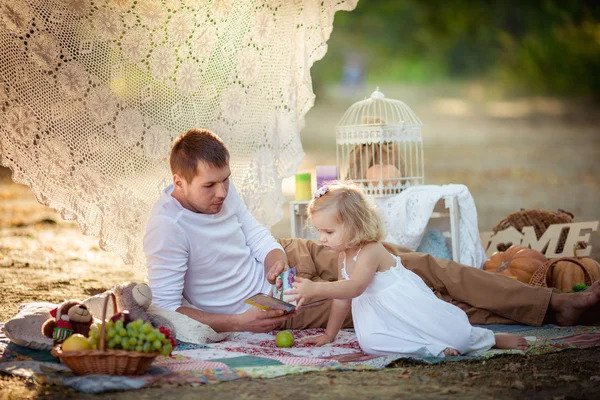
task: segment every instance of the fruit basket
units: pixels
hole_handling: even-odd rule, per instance
[[[99,348],[95,350],[62,351],[61,344],[52,349],[51,354],[59,359],[66,365],[77,375],[103,374],[106,375],[140,375],[146,372],[151,364],[161,352],[149,352],[147,353],[135,351],[106,349],[105,337],[106,333],[106,312],[108,300],[112,298],[114,313],[117,314],[116,299],[112,292],[104,300],[102,320],[102,324],[100,330],[100,336],[98,344]]]
[[[553,281],[552,277],[553,273],[553,269],[560,265],[560,268],[564,268],[561,264],[567,261],[567,268],[570,270],[573,266],[577,267],[581,270],[582,274],[578,275],[584,279],[574,283],[581,283],[588,287],[592,285],[597,279],[597,272],[594,274],[593,270],[588,269],[589,267],[585,265],[583,260],[575,257],[563,257],[549,260],[536,270],[528,283],[533,286],[549,287],[553,287],[562,291],[565,291],[564,284],[558,281]],[[569,273],[562,275],[561,280],[566,280],[567,282],[575,276],[574,272],[569,271]],[[572,283],[565,285],[570,289],[574,286]],[[592,259],[592,263],[597,264]]]

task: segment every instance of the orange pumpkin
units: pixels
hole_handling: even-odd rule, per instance
[[[600,264],[590,257],[582,257],[578,258],[564,258],[552,261],[551,269],[546,276],[546,282],[549,287],[553,287],[564,292],[573,292],[573,286],[579,283],[583,283],[589,286],[594,282],[600,279]]]
[[[522,282],[529,283],[534,272],[544,265],[547,259],[542,253],[523,246],[513,245],[503,252],[495,252],[484,265],[483,269],[487,271],[501,274],[506,276],[513,277]]]

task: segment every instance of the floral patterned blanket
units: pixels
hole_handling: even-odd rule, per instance
[[[79,377],[75,376],[63,365],[59,363],[47,352],[35,351],[14,345],[0,335],[0,371],[36,380],[66,385],[87,393],[98,393],[115,390],[137,389],[146,386],[160,386],[164,384],[213,383],[243,378],[269,378],[312,371],[381,369],[402,358],[417,362],[433,364],[437,363],[490,358],[496,355],[509,353],[522,354],[544,354],[568,349],[600,346],[600,327],[579,326],[566,328],[549,325],[537,328],[511,325],[486,326],[497,332],[510,332],[519,334],[527,338],[530,347],[526,352],[515,350],[492,350],[464,356],[445,358],[399,355],[379,357],[366,355],[361,351],[353,331],[349,330],[341,332],[334,343],[321,347],[298,344],[298,340],[304,337],[322,333],[323,329],[313,329],[293,332],[297,342],[292,348],[278,348],[275,344],[275,333],[261,334],[239,333],[222,342],[208,345],[193,345],[179,343],[171,357],[158,357],[147,374],[139,377],[111,377],[94,375]]]

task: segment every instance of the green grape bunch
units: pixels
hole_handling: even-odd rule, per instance
[[[151,324],[140,319],[125,324],[124,321],[120,319],[116,321],[107,320],[105,323],[105,348],[110,349],[119,350],[134,351],[146,353],[159,352],[165,356],[169,356],[176,345],[175,341],[171,336],[170,331],[162,326],[156,330]],[[92,349],[99,349],[100,329],[97,325],[90,330],[88,340]]]

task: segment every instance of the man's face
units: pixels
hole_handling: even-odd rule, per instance
[[[216,214],[222,209],[223,203],[228,193],[231,173],[229,166],[219,168],[202,162],[198,162],[197,173],[194,177],[191,182],[187,182],[184,178],[174,174],[174,181],[176,188],[179,192],[177,197],[184,208],[197,213],[210,214]]]

